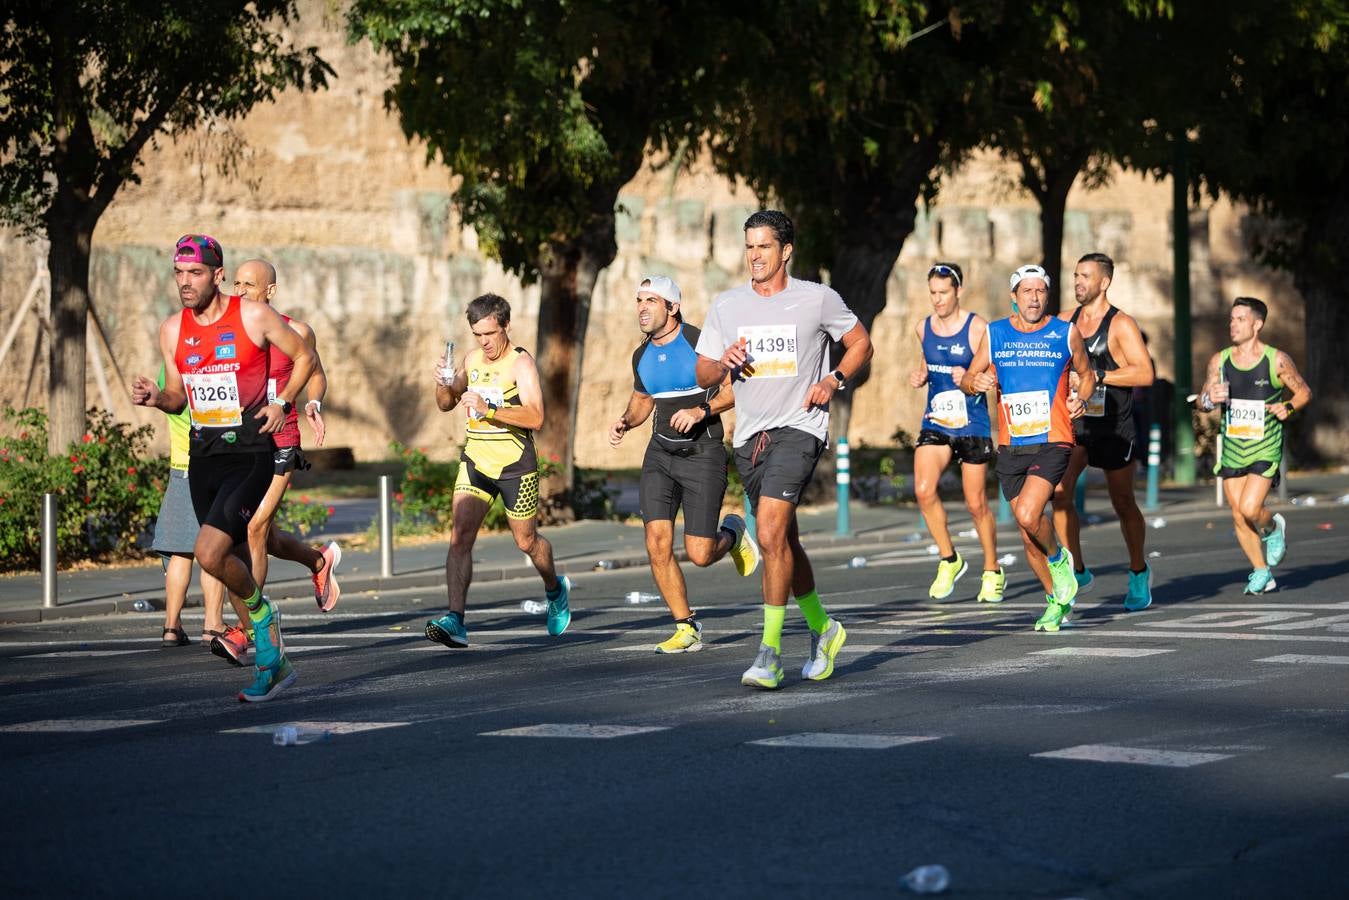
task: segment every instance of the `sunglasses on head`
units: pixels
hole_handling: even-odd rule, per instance
[[[928,279],[935,275],[950,278],[954,281],[956,287],[961,287],[962,283],[960,275],[953,267],[943,264],[936,264],[931,267],[928,272]]]

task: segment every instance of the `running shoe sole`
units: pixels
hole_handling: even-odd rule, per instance
[[[328,583],[330,590],[326,606],[322,598],[316,594],[316,603],[321,611],[330,612],[336,605],[341,593],[335,575],[336,570],[340,564],[342,557],[341,546],[335,541],[329,541],[324,550],[331,548],[332,555],[326,570]]]
[[[461,642],[459,638],[442,628],[433,621],[428,623],[425,628],[425,636],[432,641],[453,649],[460,649],[467,648],[468,644],[466,639]]]
[[[223,659],[230,664],[237,667],[241,667],[244,665],[243,658],[247,653],[246,648],[242,655],[238,657],[231,653],[220,636],[215,636],[210,643],[210,649],[213,654]]]

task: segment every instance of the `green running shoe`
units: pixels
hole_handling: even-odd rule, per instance
[[[430,640],[441,644],[452,649],[465,648],[469,646],[469,641],[466,629],[461,616],[454,613],[448,613],[440,618],[428,621],[425,627],[425,636]]]
[[[1286,524],[1284,517],[1280,514],[1274,514],[1273,519],[1274,530],[1261,538],[1264,545],[1267,564],[1269,568],[1273,568],[1282,562],[1286,554],[1286,538],[1285,534]]]
[[[996,571],[983,571],[981,578],[981,587],[977,598],[977,602],[1000,603],[1004,600],[1005,579],[1005,572],[1001,567]]]
[[[239,702],[264,702],[273,699],[296,680],[297,674],[287,657],[282,655],[274,666],[257,666],[254,683],[239,692],[238,697]]]
[[[1130,572],[1128,578],[1128,589],[1123,604],[1125,610],[1131,612],[1144,610],[1152,604],[1151,588],[1152,584],[1152,569],[1146,565],[1144,571],[1139,573]]]
[[[1073,558],[1070,551],[1065,547],[1061,548],[1062,558],[1058,564],[1048,563],[1052,581],[1054,599],[1059,605],[1071,606],[1078,591],[1078,582],[1073,567]]]
[[[1249,576],[1247,584],[1243,594],[1256,595],[1277,590],[1277,585],[1268,567],[1252,570]]]
[[[1034,631],[1058,632],[1062,624],[1067,624],[1071,609],[1071,604],[1063,604],[1056,602],[1053,597],[1046,595],[1047,606],[1044,612],[1034,625]]]
[[[949,596],[953,591],[955,583],[967,572],[967,563],[957,551],[955,560],[950,562],[944,560],[939,562],[937,574],[929,589],[929,598],[936,600],[940,600]]]
[[[567,629],[571,620],[571,613],[569,607],[569,600],[570,582],[568,577],[564,575],[558,577],[559,586],[555,595],[546,594],[547,606],[547,632],[553,636],[561,636]]]

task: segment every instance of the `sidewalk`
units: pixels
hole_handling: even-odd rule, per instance
[[[163,607],[163,575],[158,563],[65,571],[57,575],[57,608],[43,610],[40,573],[0,576],[0,622],[24,623],[134,611]],[[853,503],[849,506],[851,534],[837,535],[837,509],[833,503],[801,508],[799,519],[803,543],[811,552],[867,554],[929,540],[915,508]],[[641,524],[586,520],[542,530],[552,543],[559,573],[592,572],[602,560],[613,569],[647,565]],[[438,541],[394,548],[394,576],[381,578],[378,550],[345,550],[338,573],[344,595],[402,588],[443,588],[447,541]],[[481,534],[474,550],[474,582],[531,576],[534,570],[506,532]],[[1213,485],[1163,489],[1157,511],[1144,513],[1151,519],[1211,514],[1215,510]],[[1313,496],[1324,505],[1349,492],[1349,473],[1320,473],[1290,478],[1289,498]],[[272,561],[268,593],[277,598],[313,596],[307,572],[292,562]],[[1098,472],[1088,490],[1087,523],[1112,521],[1114,516]],[[970,527],[958,496],[946,497],[952,531]],[[1009,540],[1020,550],[1009,524],[1000,525],[1000,541]],[[201,605],[195,575],[187,604]]]

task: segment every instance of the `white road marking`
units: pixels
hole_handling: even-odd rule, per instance
[[[880,750],[918,743],[940,740],[942,736],[897,735],[885,734],[805,733],[798,733],[747,742],[752,745],[779,747],[794,747],[816,749],[857,749]]]
[[[1082,647],[1066,646],[1038,651],[1034,651],[1033,655],[1070,656],[1129,658],[1143,657],[1176,652],[1172,649],[1146,648],[1101,647]]]
[[[1255,660],[1259,662],[1307,664],[1343,665],[1349,665],[1349,656],[1326,655],[1288,654],[1283,654]]]
[[[68,719],[64,720],[43,720],[0,726],[0,731],[16,733],[77,733],[96,732],[145,725],[159,724],[160,720],[134,720],[82,719]]]
[[[270,733],[281,727],[290,726],[317,731],[325,731],[331,734],[350,734],[406,726],[411,722],[365,722],[343,721],[294,721],[222,730],[221,734],[247,734]]]
[[[1189,751],[1173,751],[1100,744],[1087,744],[1058,750],[1031,754],[1036,757],[1114,763],[1122,763],[1183,768],[1230,758],[1232,754],[1208,753]]]
[[[482,736],[608,739],[658,731],[669,730],[668,726],[634,726],[570,723],[554,723],[527,726],[481,733]]]
[[[540,645],[530,644],[502,643],[485,643],[471,644],[466,648],[449,648],[437,642],[433,642],[423,639],[423,643],[412,646],[401,648],[401,652],[427,652],[432,651],[447,652],[461,652],[465,651],[484,652],[514,650],[536,648]]]
[[[134,654],[153,653],[157,651],[153,649],[125,649],[121,650],[71,650],[32,654],[25,654],[19,657],[25,659],[52,658],[94,658]]]
[[[1118,630],[1097,630],[1096,636],[1138,638],[1172,638],[1226,640],[1293,642],[1316,642],[1349,643],[1349,636],[1273,634],[1242,632],[1210,632]]]
[[[1267,625],[1292,619],[1304,617],[1305,613],[1282,610],[1265,612],[1243,611],[1227,611],[1203,613],[1180,619],[1171,619],[1159,621],[1145,621],[1140,624],[1145,627],[1178,628],[1207,628],[1220,627],[1235,628]]]
[[[1349,772],[1344,772],[1346,773],[1342,773],[1332,776],[1338,779],[1349,779]]]

